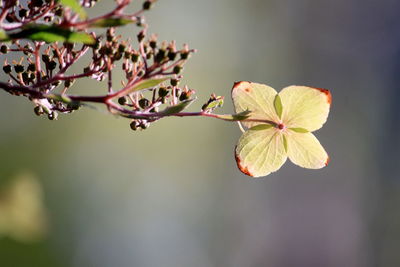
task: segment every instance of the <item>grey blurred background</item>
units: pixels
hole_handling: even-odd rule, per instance
[[[238,171],[233,156],[234,147],[241,133],[236,124],[204,118],[170,118],[159,121],[143,132],[131,132],[128,121],[88,109],[52,121],[34,116],[32,104],[22,99],[0,91],[0,184],[5,188],[19,188],[33,199],[44,199],[31,207],[29,197],[16,197],[16,214],[23,208],[35,211],[26,224],[31,231],[21,237],[18,223],[8,223],[16,227],[0,238],[0,266],[61,266],[171,267],[188,266],[192,267],[327,266],[400,266],[400,216],[399,151],[400,111],[397,105],[400,98],[399,84],[400,40],[399,1],[347,0],[225,0],[211,1],[160,0],[146,16],[151,32],[158,33],[159,39],[176,40],[179,45],[186,43],[199,50],[185,67],[185,82],[196,89],[199,101],[190,107],[197,111],[212,92],[226,96],[226,104],[222,111],[232,112],[229,94],[233,81],[244,80],[265,83],[277,89],[294,84],[329,88],[333,96],[333,104],[328,122],[316,135],[330,155],[332,161],[328,167],[317,171],[302,169],[288,162],[276,173],[261,179],[250,179]],[[86,81],[77,84],[75,89],[93,94],[99,89],[97,83]],[[112,1],[101,1],[91,14],[105,13],[112,5]],[[125,37],[136,35],[136,26],[126,26],[122,31]],[[20,186],[12,185],[12,181],[22,181]]]

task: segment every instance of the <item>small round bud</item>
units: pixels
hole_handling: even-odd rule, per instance
[[[62,82],[58,80],[52,83],[52,85],[56,87],[60,85],[61,83]]]
[[[163,97],[167,96],[169,92],[168,91],[165,87],[160,87],[158,91],[158,93],[159,97]]]
[[[173,71],[175,74],[179,74],[181,72],[182,68],[182,66],[178,65],[173,68]]]
[[[46,63],[47,63],[51,60],[50,59],[49,55],[45,54],[43,54],[42,57],[42,61]]]
[[[165,57],[166,51],[164,49],[160,49],[156,55],[154,60],[157,62],[159,62],[163,61],[163,60]]]
[[[136,17],[136,24],[138,27],[142,27],[144,23],[144,19],[141,17]]]
[[[173,51],[169,51],[168,56],[169,60],[175,60],[177,53]]]
[[[45,16],[44,19],[45,22],[51,22],[53,20],[53,16]]]
[[[115,32],[113,28],[109,28],[106,33],[106,38],[108,42],[112,42],[114,39]]]
[[[126,47],[127,46],[123,44],[119,44],[118,48],[118,52],[122,53],[125,52]]]
[[[143,98],[139,100],[139,106],[144,109],[148,107],[149,105],[149,100],[145,98]]]
[[[58,116],[58,113],[54,111],[48,114],[48,119],[51,120],[57,120]]]
[[[143,5],[143,9],[145,10],[149,10],[151,8],[152,4],[152,2],[148,0],[144,2]]]
[[[4,65],[3,67],[3,71],[7,74],[11,73],[12,70],[11,65]]]
[[[15,20],[13,15],[9,13],[6,15],[6,21],[10,23],[14,22],[14,20]]]
[[[141,42],[142,42],[145,37],[145,35],[143,31],[140,31],[137,36],[138,41]]]
[[[19,64],[16,64],[14,67],[15,72],[17,73],[21,73],[25,70],[24,69],[23,65]]]
[[[27,17],[28,13],[28,10],[26,9],[20,9],[18,13],[20,17],[20,18],[24,18]]]
[[[28,72],[23,72],[22,75],[22,77],[25,83],[28,83],[29,77],[29,76]]]
[[[187,92],[182,92],[180,96],[179,95],[179,100],[182,101],[189,99],[190,94]]]
[[[133,53],[132,54],[131,59],[133,63],[134,63],[138,62],[139,56],[140,55],[136,52],[135,52]]]
[[[6,54],[8,50],[8,47],[5,45],[1,45],[0,50],[1,53]]]
[[[157,41],[155,40],[151,40],[149,43],[149,44],[152,49],[155,49],[157,46]]]
[[[96,39],[95,43],[92,45],[93,49],[96,50],[100,48],[100,45],[101,43],[99,39]]]
[[[143,130],[148,128],[150,125],[148,122],[142,122],[140,125],[140,126]]]
[[[109,55],[110,56],[114,54],[114,52],[113,47],[106,47],[105,51],[106,55]]]
[[[119,52],[117,52],[114,56],[114,60],[118,61],[119,60],[122,58],[123,54]]]
[[[72,86],[74,84],[75,80],[73,79],[68,79],[70,80],[65,80],[64,85],[64,86],[68,88]]]
[[[35,7],[42,7],[43,5],[43,1],[41,0],[32,0],[31,3],[32,6]]]
[[[30,63],[28,66],[27,70],[31,72],[37,71],[36,70],[36,65],[34,63]]]
[[[35,106],[34,111],[34,113],[38,116],[42,115],[44,112],[42,106]]]
[[[179,82],[178,79],[173,78],[170,80],[170,84],[173,86],[177,86]]]
[[[61,17],[63,14],[63,10],[61,7],[57,9],[56,10],[54,14],[57,16]]]
[[[143,76],[145,72],[143,71],[145,70],[140,70],[137,74],[138,78],[139,77]]]
[[[131,58],[131,53],[129,51],[125,51],[124,54],[124,59],[128,59]]]
[[[49,62],[48,65],[48,69],[50,70],[54,70],[56,68],[57,64],[54,60],[53,60]]]
[[[183,52],[181,52],[180,55],[181,59],[185,60],[188,59],[189,53],[190,52],[185,51]]]
[[[127,103],[127,99],[124,95],[123,97],[118,98],[118,103],[121,105],[125,105]]]
[[[137,130],[137,126],[138,126],[136,121],[132,121],[130,124],[130,128],[135,131]]]

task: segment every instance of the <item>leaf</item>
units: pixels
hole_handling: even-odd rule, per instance
[[[278,93],[275,97],[274,102],[274,104],[275,110],[279,118],[281,118],[282,113],[283,109],[282,103],[280,97]]]
[[[0,29],[0,41],[9,41],[10,39],[9,37],[4,30]]]
[[[210,99],[207,103],[202,106],[202,110],[205,111],[211,111],[219,107],[222,107],[224,102],[224,97],[222,96],[217,96],[214,98],[210,98]]]
[[[70,8],[74,11],[79,15],[81,19],[85,19],[87,16],[86,12],[85,11],[79,3],[79,1],[77,0],[59,0],[62,5]]]
[[[229,114],[217,115],[217,118],[228,121],[241,121],[247,119],[249,116],[250,118],[251,111],[246,110],[239,113],[233,114]]]
[[[122,97],[130,94],[134,92],[154,87],[158,85],[168,79],[169,78],[161,78],[157,79],[148,79],[140,82],[133,87],[128,90],[124,91],[122,91],[116,94],[115,97]]]
[[[176,105],[172,106],[170,106],[166,108],[162,111],[159,113],[161,114],[165,116],[166,116],[178,113],[182,111],[188,107],[195,99],[195,98],[191,99],[190,99],[183,101]]]
[[[88,26],[91,27],[112,27],[121,26],[135,22],[135,20],[128,19],[124,18],[103,18],[105,19],[100,19],[95,21],[95,22],[89,24]]]
[[[44,41],[50,43],[59,41],[63,42],[74,43],[81,43],[90,45],[95,43],[95,39],[87,33],[81,32],[74,32],[67,29],[63,28],[53,25],[52,26],[37,24],[30,24],[23,29],[19,32],[8,35],[10,39],[27,39],[39,41]]]
[[[309,131],[307,129],[301,128],[288,128],[291,130],[298,133],[308,133]]]

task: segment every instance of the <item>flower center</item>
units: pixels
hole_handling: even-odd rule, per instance
[[[277,125],[277,128],[281,130],[285,128],[284,124],[281,123]]]

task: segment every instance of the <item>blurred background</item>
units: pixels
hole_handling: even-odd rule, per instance
[[[252,179],[240,174],[232,153],[241,133],[236,124],[204,118],[169,118],[159,121],[143,132],[130,131],[129,121],[88,109],[52,121],[34,116],[32,103],[0,91],[0,266],[76,267],[81,266],[189,267],[332,266],[400,266],[400,171],[398,153],[400,146],[399,74],[400,54],[400,22],[398,18],[399,0],[347,0],[227,0],[211,1],[160,0],[146,16],[151,32],[158,33],[160,40],[176,40],[179,45],[186,43],[199,50],[186,65],[184,82],[196,89],[199,100],[189,108],[197,111],[213,91],[227,98],[222,112],[233,112],[229,91],[234,81],[243,80],[265,83],[279,90],[293,84],[329,88],[334,96],[329,121],[315,134],[331,156],[329,167],[317,171],[302,169],[288,162],[278,172],[261,179]],[[100,88],[94,81],[82,81],[74,89],[95,94]],[[100,1],[90,14],[104,13],[112,7],[113,1]],[[137,26],[125,26],[122,31],[125,37],[136,38]]]

